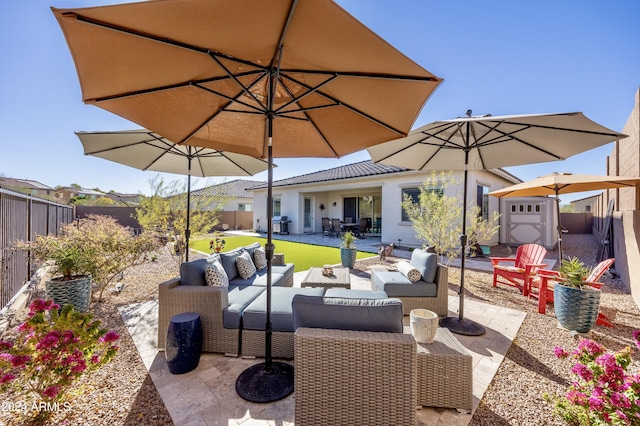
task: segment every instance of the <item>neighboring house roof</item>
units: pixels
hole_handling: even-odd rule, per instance
[[[191,191],[192,196],[223,196],[228,197],[253,199],[253,194],[249,189],[261,184],[263,182],[239,179],[231,181]]]
[[[370,159],[363,161],[303,175],[279,180],[273,182],[273,187],[278,187],[340,180],[372,176],[406,172],[411,170],[405,168],[373,163]],[[515,183],[519,183],[522,181],[502,169],[492,169],[487,170]],[[252,188],[253,189],[267,189],[267,183],[263,183]]]
[[[591,200],[593,201],[599,197],[600,197],[601,194],[599,194],[590,196],[584,198],[571,201],[570,204],[573,204],[577,202],[582,202],[586,201]]]
[[[0,180],[0,186],[7,187],[19,187],[40,190],[53,190],[53,188],[36,181],[32,180],[1,177]]]

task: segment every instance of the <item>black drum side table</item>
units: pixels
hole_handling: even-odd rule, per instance
[[[165,347],[165,355],[167,360],[169,371],[174,374],[182,374],[194,370],[198,365],[202,348],[203,334],[201,320],[199,314],[194,312],[188,312],[175,315],[171,318],[167,333],[167,337]]]

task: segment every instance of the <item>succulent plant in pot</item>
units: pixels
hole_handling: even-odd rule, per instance
[[[353,268],[355,263],[357,252],[356,244],[353,242],[358,239],[353,235],[351,231],[346,231],[341,237],[342,242],[341,247],[341,262],[343,267]]]
[[[576,257],[562,260],[559,271],[561,279],[554,286],[554,308],[559,324],[564,328],[586,334],[596,323],[599,311],[601,291],[587,284],[586,279],[592,270]]]

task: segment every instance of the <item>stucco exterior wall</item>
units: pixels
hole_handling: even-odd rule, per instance
[[[303,223],[304,205],[304,197],[312,198],[312,216],[313,228],[310,232],[322,232],[322,217],[337,218],[343,219],[343,198],[369,195],[382,196],[382,208],[381,212],[382,224],[381,240],[386,243],[391,242],[397,243],[400,238],[402,246],[419,247],[423,244],[417,239],[411,222],[402,221],[401,201],[403,188],[420,187],[429,176],[430,172],[407,171],[407,172],[310,184],[273,188],[273,195],[281,199],[281,215],[287,215],[290,221],[289,230],[293,235],[305,232]],[[489,187],[489,192],[512,185],[514,183],[489,171],[468,171],[468,198],[470,205],[476,205],[476,186],[480,184]],[[261,231],[266,231],[266,189],[254,190],[254,222],[259,220]],[[449,187],[445,191],[446,195],[454,197],[462,197],[462,171],[454,171],[453,178],[461,184]],[[489,214],[499,210],[499,199],[489,196]],[[497,234],[492,240],[482,243],[490,245],[498,243],[499,238]],[[324,205],[324,210],[320,210],[320,204]]]

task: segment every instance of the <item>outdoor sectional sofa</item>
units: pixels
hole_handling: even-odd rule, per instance
[[[428,253],[422,250],[413,250],[410,261],[398,263],[398,271],[390,271],[385,268],[371,268],[371,289],[385,291],[389,297],[398,298],[402,301],[405,315],[409,315],[412,309],[424,308],[433,311],[440,317],[446,317],[448,313],[448,267],[437,263],[437,255],[433,253]],[[419,273],[419,279],[415,282],[410,280],[408,270],[410,268]]]
[[[240,352],[242,317],[243,311],[266,291],[266,268],[258,271],[248,279],[241,278],[236,267],[237,257],[244,251],[248,252],[253,259],[253,251],[260,246],[258,242],[248,246],[234,250],[183,263],[180,267],[180,276],[159,284],[158,329],[158,348],[164,349],[168,326],[172,316],[185,312],[196,312],[200,314],[203,328],[203,351],[208,352],[222,353],[232,356],[238,356]],[[293,287],[294,264],[272,264],[272,288]],[[207,285],[205,277],[205,267],[218,258],[229,278],[229,287]],[[273,261],[283,260],[283,256],[275,256]]]

